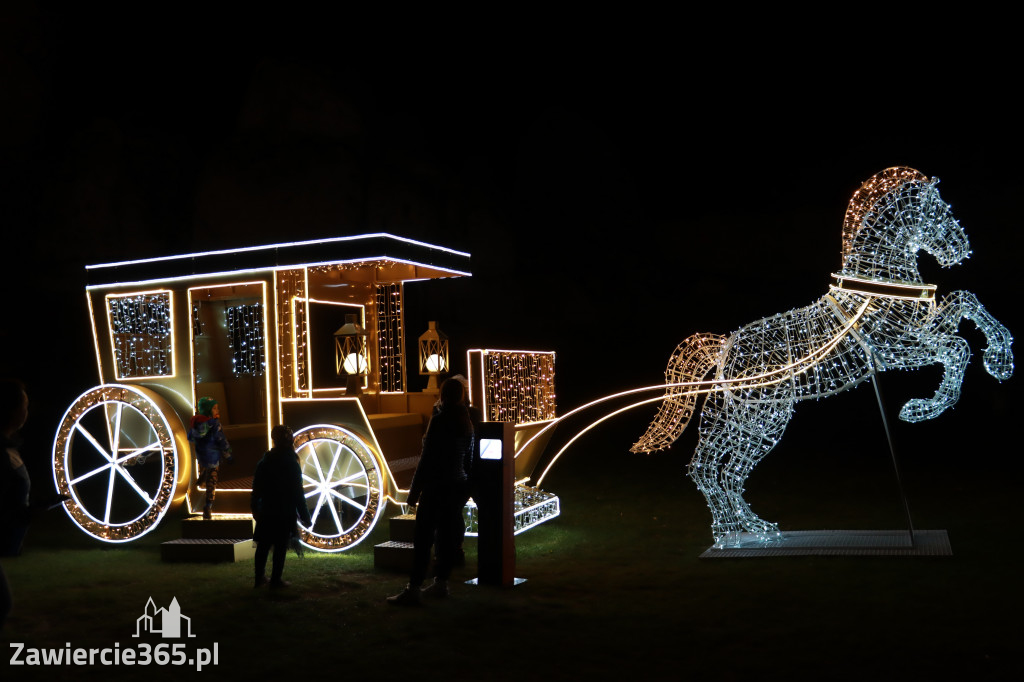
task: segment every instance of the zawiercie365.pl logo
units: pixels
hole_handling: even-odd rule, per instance
[[[31,648],[22,643],[13,643],[9,646],[13,649],[9,665],[50,666],[141,666],[155,665],[194,666],[199,672],[206,666],[219,664],[219,645],[215,641],[211,646],[199,647],[191,643],[179,642],[164,642],[154,645],[144,642],[123,646],[118,641],[112,647],[98,648],[73,647],[69,642],[62,648]],[[142,615],[136,619],[136,629],[132,637],[137,638],[145,634],[158,635],[163,639],[194,639],[191,619],[183,614],[175,597],[166,608],[157,608],[150,596]]]

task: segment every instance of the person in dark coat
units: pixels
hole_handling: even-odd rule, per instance
[[[0,556],[15,556],[20,553],[22,540],[28,525],[30,484],[28,473],[17,449],[16,435],[26,421],[28,414],[28,400],[23,385],[18,380],[4,380],[0,388],[0,422],[2,430],[3,450],[0,454]],[[11,590],[0,566],[0,628],[1,630],[12,606]]]
[[[402,592],[388,598],[388,603],[396,605],[414,605],[419,603],[422,584],[429,566],[431,546],[437,545],[434,583],[422,591],[431,596],[444,597],[448,595],[448,582],[461,536],[452,523],[453,516],[460,513],[467,496],[469,475],[473,460],[474,432],[469,413],[464,401],[465,389],[460,381],[450,378],[443,383],[440,393],[440,409],[431,419],[424,437],[421,457],[415,473],[407,501],[409,505],[417,505],[414,541],[414,565],[408,585]]]
[[[0,469],[0,557],[14,557],[21,554],[23,542],[33,515],[42,510],[55,507],[70,498],[63,495],[30,496],[31,484],[27,468],[19,451],[20,441],[18,433],[27,421],[29,402],[24,384],[18,379],[0,379]],[[0,631],[13,605],[10,587],[0,566]]]
[[[468,478],[468,484],[465,490],[465,498],[459,508],[455,510],[451,520],[457,539],[457,548],[454,555],[454,566],[465,566],[464,542],[466,527],[463,510],[470,497],[477,494],[475,487],[475,477],[479,469],[478,465],[480,458],[480,440],[478,434],[478,427],[483,421],[482,411],[470,403],[468,381],[464,375],[457,374],[450,378],[460,382],[464,389],[464,397],[463,402],[467,407],[474,432],[474,445],[471,465],[466,467]],[[433,406],[432,417],[440,412],[440,400]]]
[[[281,579],[290,536],[298,518],[307,528],[312,525],[303,490],[301,471],[293,444],[294,436],[291,428],[278,424],[271,432],[274,448],[265,454],[258,464],[253,479],[251,499],[252,515],[256,522],[254,537],[257,546],[255,556],[255,587],[260,587],[268,582],[265,572],[268,555],[273,546],[272,574],[269,583],[272,588],[284,587],[289,584]]]

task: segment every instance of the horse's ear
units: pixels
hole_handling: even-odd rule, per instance
[[[882,196],[908,182],[929,182],[929,178],[914,168],[897,166],[880,171],[864,182],[851,198],[845,215],[842,232],[842,255],[844,259],[851,252],[853,239],[862,226],[864,218],[873,206]],[[931,179],[933,185],[938,179]]]

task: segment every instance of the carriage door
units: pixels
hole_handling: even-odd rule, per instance
[[[235,458],[232,471],[250,476],[268,444],[268,386],[266,366],[266,341],[267,327],[266,285],[260,282],[207,287],[197,287],[189,290],[192,324],[192,359],[194,390],[193,404],[201,397],[213,397],[218,403],[221,421]]]

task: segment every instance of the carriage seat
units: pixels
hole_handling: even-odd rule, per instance
[[[268,435],[267,425],[263,422],[236,424],[232,422],[223,382],[201,382],[196,385],[196,397],[212,397],[218,404],[220,416],[220,420],[229,443],[235,440],[240,440],[250,438],[260,438],[267,439]]]
[[[397,485],[405,489],[409,486],[419,460],[426,420],[421,413],[382,413],[367,415],[372,428]]]

